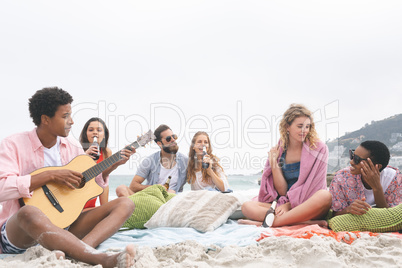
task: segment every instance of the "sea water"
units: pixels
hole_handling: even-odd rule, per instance
[[[229,175],[228,180],[230,187],[230,189],[237,193],[241,193],[245,195],[257,195],[259,190],[259,186],[258,181],[261,176],[261,174],[257,175]],[[109,200],[117,198],[116,192],[116,188],[120,185],[124,185],[129,186],[134,176],[132,175],[110,175],[109,182]],[[187,182],[182,191],[190,191],[191,187]]]
[[[252,197],[258,195],[259,187],[258,181],[261,176],[261,174],[257,175],[229,175],[228,180],[230,187],[235,193],[238,193],[244,196],[250,196]],[[113,200],[113,199],[117,198],[116,192],[116,188],[120,185],[124,185],[129,186],[134,176],[132,175],[110,175],[109,180],[109,200]],[[191,187],[187,182],[182,191],[190,191]],[[99,205],[99,199],[97,199],[97,205]],[[0,212],[2,208],[0,204]]]

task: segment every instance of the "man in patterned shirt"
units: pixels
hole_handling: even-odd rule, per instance
[[[337,172],[332,181],[330,187],[330,191],[332,195],[332,209],[334,212],[334,216],[350,213],[356,215],[363,215],[372,207],[383,208],[394,207],[401,203],[402,199],[402,175],[398,169],[388,166],[390,157],[390,153],[386,145],[378,141],[365,141],[354,150],[349,150],[350,160],[350,166]]]

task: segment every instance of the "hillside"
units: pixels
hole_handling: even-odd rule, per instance
[[[390,150],[392,155],[397,156],[402,156],[402,114],[398,114],[380,121],[372,121],[371,124],[367,124],[360,129],[353,132],[348,133],[341,137],[335,140],[331,141],[327,143],[329,151],[333,151],[335,147],[342,145],[347,148],[354,148],[363,141],[368,140],[377,140],[382,142],[387,145]],[[347,153],[347,151],[343,154]]]

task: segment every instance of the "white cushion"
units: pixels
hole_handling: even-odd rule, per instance
[[[214,191],[198,190],[200,191],[190,191],[179,194],[163,205],[158,210],[144,226],[150,229],[160,227],[191,227],[201,232],[213,231],[227,221],[228,217],[240,206],[240,202],[235,196]]]

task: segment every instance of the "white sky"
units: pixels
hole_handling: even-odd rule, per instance
[[[136,136],[163,123],[168,124],[181,138],[179,142],[181,152],[188,154],[189,143],[194,131],[206,129],[211,135],[215,153],[224,160],[227,173],[253,173],[261,170],[268,150],[277,140],[277,125],[281,116],[291,103],[303,103],[316,113],[317,129],[322,140],[332,139],[360,128],[366,123],[401,113],[402,61],[402,1],[272,1],[262,0],[240,1],[166,1],[4,1],[0,2],[0,79],[1,139],[13,133],[32,129],[34,125],[29,117],[27,102],[36,90],[49,86],[59,86],[74,96],[73,108],[75,124],[71,135],[77,138],[86,120],[93,116],[105,118],[111,132],[110,145],[114,152],[135,140]],[[134,174],[139,160],[157,149],[153,145],[138,152],[131,162],[118,170],[115,174]]]

